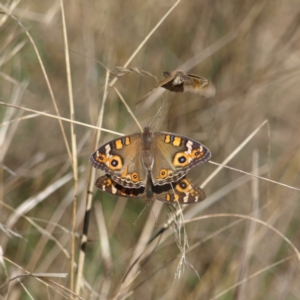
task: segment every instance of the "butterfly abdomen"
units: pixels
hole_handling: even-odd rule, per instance
[[[153,141],[153,134],[150,128],[149,127],[145,127],[142,137],[143,137],[142,142],[142,148],[143,153],[142,154],[142,158],[144,165],[149,172],[152,169],[154,161],[154,157],[152,149]]]

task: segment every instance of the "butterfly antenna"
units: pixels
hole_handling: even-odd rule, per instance
[[[151,125],[158,116],[158,120],[159,120],[161,116],[161,112],[163,107],[163,99],[161,99],[161,105],[159,109],[149,124],[149,128]]]
[[[155,217],[154,213],[152,209],[153,208],[149,206],[151,205],[151,201],[149,202],[147,202],[146,206],[145,206],[138,216],[134,223],[132,224],[136,225],[137,222],[140,217],[143,213],[147,207],[150,207],[153,217],[155,222],[155,226],[157,226],[156,218]]]
[[[155,224],[154,222],[156,228],[157,224],[157,223],[155,215],[153,211],[152,206],[150,206],[151,202],[148,203],[148,204],[150,207],[151,212],[153,216],[154,220]]]
[[[138,220],[145,210],[147,206],[147,204],[142,210],[136,219],[133,224],[136,225],[136,224]]]

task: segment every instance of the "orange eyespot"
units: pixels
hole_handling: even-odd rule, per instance
[[[180,192],[184,192],[189,191],[190,187],[191,189],[189,181],[186,179],[182,179],[184,180],[181,180],[179,184],[176,185],[175,189]]]
[[[187,166],[189,163],[189,155],[185,154],[187,153],[181,152],[179,152],[174,156],[173,163],[175,167],[180,167],[178,166],[182,167]]]
[[[117,156],[112,156],[109,160],[109,168],[114,171],[114,170],[118,170],[122,169],[123,165],[121,157]]]
[[[164,179],[168,176],[168,171],[165,169],[161,169],[159,173],[159,178]]]
[[[202,147],[201,148],[193,150],[191,154],[192,157],[195,158],[199,158],[203,156],[204,155]]]
[[[137,172],[132,172],[134,173],[130,174],[131,179],[134,183],[135,182],[139,181],[139,177]]]
[[[109,160],[108,159],[106,155],[102,153],[98,153],[95,157],[95,160],[99,162],[100,163],[105,163]]]

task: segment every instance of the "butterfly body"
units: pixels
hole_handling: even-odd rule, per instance
[[[164,132],[152,132],[149,127],[145,127],[143,133],[136,133],[115,139],[102,146],[91,155],[90,160],[91,164],[96,168],[104,170],[107,174],[111,175],[112,180],[126,188],[135,188],[145,187],[149,176],[154,186],[159,185],[163,185],[170,182],[176,182],[181,178],[193,167],[209,160],[211,156],[210,151],[203,145],[192,139],[172,133]]]
[[[149,176],[145,187],[133,188],[126,188],[122,186],[113,180],[110,175],[105,175],[98,178],[95,184],[97,188],[107,193],[118,196],[122,197],[131,198],[146,198],[147,203],[150,203],[154,200],[158,200],[167,203],[172,203],[189,204],[196,203],[205,199],[205,194],[203,190],[197,186],[190,180],[185,176],[177,181],[175,182],[154,186]]]
[[[209,80],[199,76],[192,74],[188,74],[180,70],[175,70],[177,71],[169,72],[167,71],[162,73],[166,78],[159,82],[155,88],[162,87],[171,91],[176,92],[188,92],[195,93],[207,98],[213,97],[215,94],[215,87]]]

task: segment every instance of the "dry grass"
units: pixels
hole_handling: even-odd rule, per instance
[[[1,105],[0,114],[1,201],[0,222],[0,299],[110,299],[299,299],[300,262],[298,258],[299,240],[299,191],[288,187],[300,188],[299,167],[300,161],[299,128],[300,96],[299,73],[300,10],[298,1],[188,1],[127,1],[64,1],[65,22],[64,26],[60,1],[6,1],[1,4],[0,25],[0,102],[31,109],[29,111]],[[207,163],[190,171],[190,175],[199,185],[204,182],[207,199],[200,204],[188,206],[184,212],[185,228],[190,248],[186,250],[187,263],[178,268],[182,259],[180,248],[176,241],[178,232],[168,229],[161,235],[155,234],[168,223],[168,207],[157,201],[137,219],[146,201],[120,199],[94,190],[88,239],[80,284],[80,297],[76,286],[76,274],[88,187],[101,172],[90,169],[88,158],[98,145],[116,137],[115,133],[129,134],[140,130],[132,114],[142,126],[148,125],[160,107],[161,99],[165,101],[160,117],[152,125],[152,129],[178,133],[197,139],[211,149],[213,162],[226,163],[235,168],[264,177],[270,176],[274,183],[224,168],[210,178],[217,166]],[[192,94],[176,94],[159,90],[140,104],[136,104],[156,83],[147,72],[162,80],[162,71],[181,69],[210,79],[217,86],[217,95],[211,99],[202,99]],[[114,70],[116,66],[136,68],[116,80],[113,76],[106,78],[107,70]],[[103,132],[98,137],[94,125],[116,133]],[[72,126],[57,116],[78,122]],[[259,128],[245,144],[248,136]]]

